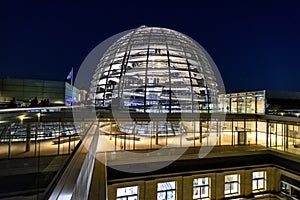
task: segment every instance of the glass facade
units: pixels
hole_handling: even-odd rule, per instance
[[[119,108],[136,112],[151,113],[201,112],[207,112],[216,108],[217,95],[218,91],[214,72],[211,67],[212,63],[203,49],[188,37],[178,32],[168,29],[142,26],[122,37],[111,46],[106,52],[98,65],[91,84],[91,91],[93,92],[96,106],[100,108],[110,108],[113,104],[113,109]]]
[[[177,124],[177,129],[174,125],[172,130],[171,125],[166,132],[159,131],[160,137],[156,138],[156,133],[159,122],[149,122],[151,123],[141,121],[136,123],[132,126],[127,125],[128,130],[126,132],[119,128],[115,122],[102,122],[101,129],[110,139],[111,143],[116,145],[114,146],[115,150],[121,150],[156,149],[172,143],[172,147],[198,147],[206,145],[229,146],[243,145],[253,149],[270,148],[282,151],[300,154],[300,122],[297,122],[298,118],[294,118],[295,121],[283,121],[284,118],[277,116],[270,116],[270,119],[262,117],[260,118],[254,115],[252,116],[237,117],[227,115],[225,121],[218,121],[218,119],[213,119],[209,120],[203,119],[199,121],[190,121],[172,122]],[[177,131],[183,133],[178,137],[171,131]],[[164,123],[172,124],[168,121]],[[161,122],[161,126],[166,125]]]
[[[113,112],[146,113],[159,113],[163,114],[172,113],[206,113],[217,110],[218,86],[213,69],[214,64],[204,49],[190,38],[178,32],[169,29],[163,28],[141,26],[122,37],[118,40],[106,51],[97,67],[91,83],[91,93],[95,102],[96,109],[107,109]],[[151,130],[155,130],[161,135],[175,135],[187,131],[177,122],[158,122],[155,124],[148,122],[123,122],[118,124],[119,129],[123,132],[128,133],[133,133],[137,135],[151,135]]]
[[[252,92],[244,92],[234,93],[224,94],[220,94],[219,97],[218,101],[219,105],[218,107],[220,112],[234,113],[238,113],[257,114],[261,114],[265,113],[265,104],[266,100],[265,95],[266,91],[254,91]]]
[[[71,154],[80,141],[81,137],[80,137],[86,129],[90,122],[83,122],[80,124],[75,124],[69,121],[63,121],[62,118],[57,118],[56,120],[51,122],[43,120],[49,115],[58,113],[53,112],[49,113],[30,113],[27,115],[19,115],[18,117],[19,121],[7,122],[0,121],[0,129],[1,133],[0,144],[0,159],[4,159],[7,158],[12,159],[25,157],[46,156],[51,156]],[[33,117],[39,121],[34,122],[30,121]]]
[[[63,104],[71,105],[65,100],[72,99],[72,102],[79,102],[84,100],[80,96],[80,90],[73,86],[68,83],[60,81],[35,80],[25,79],[16,79],[0,78],[0,106],[10,101],[15,98],[20,107],[27,107],[30,105],[30,101],[36,97],[40,102],[40,100],[49,99],[52,106],[53,105],[65,105]]]

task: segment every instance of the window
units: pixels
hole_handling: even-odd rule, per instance
[[[203,177],[205,178],[198,178],[193,180],[193,199],[202,199],[209,198],[209,178],[207,177]]]
[[[172,182],[168,182],[158,183],[157,186],[157,200],[174,200],[176,199],[175,194],[176,196],[176,188],[175,181],[170,181]]]
[[[238,174],[232,174],[230,175],[225,175],[225,187],[224,194],[227,196],[238,195],[240,192],[240,175]]]
[[[256,171],[258,172],[253,172],[252,175],[252,191],[255,192],[260,192],[258,191],[266,190],[266,172],[264,171]]]
[[[137,200],[138,198],[138,186],[133,186],[129,187],[117,188],[117,198],[115,199],[120,200]]]
[[[300,188],[298,188],[298,187],[284,181],[281,181],[281,192],[282,192],[286,195],[292,198],[293,199],[300,199]]]

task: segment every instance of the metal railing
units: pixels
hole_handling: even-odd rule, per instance
[[[2,109],[0,111],[0,177],[2,181],[9,180],[0,190],[0,198],[5,197],[30,196],[33,198],[39,199],[51,181],[53,182],[54,178],[59,170],[66,165],[65,163],[69,156],[73,154],[82,143],[81,138],[90,129],[92,120],[84,120],[79,123],[73,123],[72,107],[65,107],[54,107]],[[19,182],[20,178],[24,179],[26,176],[26,180]]]

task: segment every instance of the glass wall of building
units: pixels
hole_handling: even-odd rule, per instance
[[[130,130],[123,132],[123,129],[118,127],[118,124],[111,122],[101,122],[101,131],[106,134],[112,144],[116,144],[112,150],[116,151],[121,150],[152,149],[158,149],[164,147],[189,147],[212,146],[244,146],[250,149],[273,148],[282,151],[288,151],[300,154],[300,138],[299,129],[300,123],[288,121],[282,121],[281,117],[277,116],[278,120],[271,120],[259,118],[252,118],[236,119],[227,117],[225,121],[210,120],[192,121],[179,121],[175,127],[174,123],[154,121],[148,122],[147,121],[131,122],[135,125],[130,126]],[[157,126],[160,126],[164,127],[165,132],[157,132]],[[147,128],[146,135],[144,131],[139,131],[146,126]]]
[[[257,114],[261,114],[265,113],[265,91],[255,91],[253,92],[242,92],[238,93],[220,94],[219,97],[219,109],[221,112],[234,113],[242,113]]]
[[[70,121],[64,121],[64,119],[59,118],[55,121],[44,121],[48,114],[40,113],[31,113],[26,116],[22,115],[19,116],[20,121],[0,121],[0,159],[11,158],[33,157],[38,156],[51,156],[71,154],[79,142],[82,134],[86,130],[90,123],[91,122],[83,122],[79,124],[75,124]],[[35,117],[37,121],[33,121]]]
[[[26,107],[30,105],[31,100],[33,100],[36,96],[39,104],[41,100],[49,99],[51,105],[62,105],[66,104],[66,103],[70,105],[70,102],[77,102],[82,100],[80,97],[80,91],[76,88],[68,83],[61,81],[34,80],[26,79],[14,79],[0,78],[0,103],[4,109],[8,102],[10,102],[14,97],[19,107]]]

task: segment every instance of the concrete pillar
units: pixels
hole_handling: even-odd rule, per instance
[[[210,199],[214,200],[215,198],[216,200],[216,195],[218,188],[216,186],[216,174],[215,172],[212,176],[211,174],[211,178],[209,184],[210,184],[209,187],[210,185],[209,189],[210,189],[209,193]]]
[[[279,192],[281,188],[280,181],[280,177],[281,175],[280,170],[275,167],[271,167],[273,168],[269,168],[267,171],[266,177],[267,181],[266,180],[267,184],[267,191],[275,192]]]
[[[224,183],[225,185],[224,178],[224,174],[222,173],[217,173],[215,177],[215,178],[214,191],[211,191],[212,194],[215,194],[215,197],[211,199],[223,199],[224,195]]]
[[[176,177],[176,197],[177,195],[176,199],[187,199],[191,196],[187,196],[184,191],[183,188],[183,179],[181,175],[180,177]],[[192,185],[192,181],[190,184]]]
[[[157,185],[156,181],[152,180],[153,181],[146,181],[145,186],[145,196],[147,199],[148,200],[156,200],[157,195],[156,191],[157,189]]]
[[[195,179],[191,176],[187,176],[189,177],[183,177],[182,180],[182,190],[183,196],[184,198],[182,199],[192,199],[193,195],[193,179]]]
[[[116,199],[116,188],[112,186],[106,186],[108,187],[107,190],[107,199],[110,200]]]
[[[252,192],[252,171],[248,170],[245,170],[244,172],[240,174],[241,178],[241,194],[246,196],[250,196]]]

